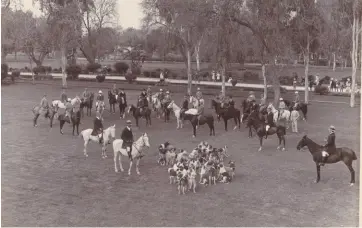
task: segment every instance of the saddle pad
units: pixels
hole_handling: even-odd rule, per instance
[[[185,114],[196,115],[197,115],[198,111],[197,109],[190,109],[186,111]]]

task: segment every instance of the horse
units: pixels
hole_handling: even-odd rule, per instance
[[[156,117],[159,118],[161,118],[162,113],[163,115],[162,105],[161,101],[158,98],[158,94],[154,94],[153,96],[152,94],[151,101],[153,109],[156,113]]]
[[[283,140],[283,144],[282,151],[286,150],[285,149],[285,138],[286,130],[284,126],[271,127],[268,131],[268,133],[266,134],[266,126],[264,122],[259,118],[258,113],[254,111],[249,116],[247,122],[247,126],[252,126],[255,130],[259,138],[260,142],[260,147],[258,151],[262,150],[263,141],[263,137],[267,136],[265,135],[270,135],[277,134],[279,140],[279,144],[277,148],[279,150],[281,147],[281,143]]]
[[[290,102],[286,100],[285,99],[285,103],[291,113],[293,109],[295,106],[297,111],[301,111],[303,115],[303,120],[306,121],[307,119],[307,115],[308,107],[306,103],[300,102],[297,103],[293,101],[294,102]]]
[[[214,121],[214,117],[210,114],[208,114],[202,115],[199,121],[197,115],[188,114],[187,112],[181,115],[181,119],[183,117],[184,120],[189,120],[193,127],[193,136],[195,139],[196,135],[196,127],[199,122],[199,125],[204,125],[205,123],[209,126],[210,132],[210,136],[213,135],[215,136]]]
[[[235,123],[234,131],[238,126],[240,130],[240,126],[241,120],[240,110],[235,108],[232,110],[229,108],[221,108],[221,104],[215,101],[216,100],[211,100],[211,107],[214,108],[219,119],[221,115],[222,119],[223,117],[225,127],[225,131],[227,131],[227,121],[232,118],[234,119]]]
[[[117,98],[116,96],[118,95],[113,94],[111,90],[109,90],[108,93],[108,99],[110,107],[110,113],[112,113],[112,109],[113,109],[113,113],[115,113],[115,105],[117,102]]]
[[[140,117],[145,117],[146,121],[146,126],[151,126],[151,109],[147,107],[144,107],[142,113],[140,113],[140,108],[137,108],[133,105],[131,105],[128,110],[128,113],[132,112],[134,119],[135,117],[136,123],[137,128],[138,126],[138,121]]]
[[[181,118],[181,108],[175,104],[174,100],[172,101],[171,101],[167,108],[170,109],[172,109],[175,115],[177,122],[177,128],[175,129],[183,128],[183,122]]]
[[[46,114],[42,108],[38,105],[33,107],[32,111],[34,115],[33,122],[33,126],[36,127],[37,127],[37,120],[38,118],[41,114],[44,115],[45,119],[49,118],[50,122],[50,127],[52,128],[53,121],[55,113],[56,113],[55,108],[54,106],[50,105],[48,109],[48,113],[47,117]]]
[[[138,175],[140,175],[139,166],[140,159],[144,156],[140,155],[145,146],[146,147],[150,148],[149,139],[147,133],[144,133],[139,139],[132,144],[132,150],[131,155],[133,159],[136,159],[136,171]],[[121,160],[122,155],[128,157],[128,153],[125,148],[122,147],[123,141],[122,139],[115,139],[113,142],[114,162],[115,168],[115,172],[118,173],[119,171],[118,169],[117,160],[119,160],[119,164],[121,172],[125,171],[124,170],[122,164],[122,158]],[[128,175],[131,175],[131,170],[133,163],[131,159],[128,172]]]
[[[125,114],[126,110],[125,112],[127,105],[127,103],[124,97],[123,96],[119,96],[119,94],[117,97],[117,101],[119,105],[120,117],[124,119],[125,118]]]
[[[73,127],[72,135],[74,136],[75,127],[77,130],[77,135],[79,135],[79,128],[81,116],[81,113],[79,108],[72,108],[70,112],[70,118],[65,118],[65,114],[60,114],[58,117],[58,119],[60,123],[60,133],[63,134],[64,134],[62,130],[65,123],[65,122],[70,123],[72,123],[72,129]]]
[[[268,108],[270,108],[272,113],[273,113],[273,117],[274,123],[276,123],[280,120],[285,120],[286,128],[287,130],[289,127],[289,125],[291,114],[289,110],[285,109],[281,115],[279,111],[274,107],[272,103],[269,103]]]
[[[171,111],[168,107],[169,103],[165,102],[160,103],[162,104],[161,107],[162,105],[162,109],[164,116],[164,122],[169,122],[170,120],[170,115]]]
[[[114,125],[109,127],[105,130],[103,130],[103,134],[102,153],[102,158],[107,158],[106,151],[106,146],[111,143],[109,143],[111,139],[115,139],[115,123]],[[82,137],[84,141],[84,154],[87,158],[88,157],[87,148],[89,141],[91,141],[99,143],[99,139],[97,135],[95,136],[91,135],[93,131],[93,129],[84,129],[80,134]]]
[[[87,109],[87,116],[91,116],[91,111],[93,104],[94,97],[94,93],[92,92],[91,92],[89,97],[85,99],[83,98],[82,97],[80,106],[82,117],[84,117],[84,113],[83,108],[86,107]]]
[[[336,163],[342,161],[343,161],[348,168],[350,172],[351,176],[350,185],[354,185],[355,181],[355,172],[352,166],[353,161],[358,159],[357,158],[356,154],[352,149],[345,147],[341,147],[343,148],[336,148],[336,153],[330,154],[327,159],[326,162],[328,164]],[[325,148],[323,146],[319,145],[305,135],[304,135],[297,145],[297,150],[299,150],[304,147],[307,146],[311,154],[316,165],[317,173],[317,178],[315,181],[317,184],[320,180],[320,163],[322,160],[322,152]]]

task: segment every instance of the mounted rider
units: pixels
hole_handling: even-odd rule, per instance
[[[137,104],[138,109],[139,107],[140,113],[143,113],[144,108],[148,107],[148,101],[145,96],[140,95],[137,103]]]
[[[147,96],[147,92],[145,88],[144,88],[141,93],[140,95],[142,98],[146,98]]]
[[[269,106],[267,109],[267,115],[265,123],[266,123],[266,134],[265,139],[267,139],[269,129],[273,127],[276,127],[276,124],[274,122],[274,115],[271,108]]]
[[[336,149],[335,140],[336,136],[335,135],[335,128],[334,126],[330,126],[329,129],[329,134],[326,141],[327,141],[325,145],[324,144],[324,149],[322,152],[322,162],[318,165],[325,166],[323,165],[327,162],[326,161],[331,154],[336,153]]]
[[[97,110],[96,117],[94,120],[94,127],[92,132],[91,135],[96,136],[98,136],[100,145],[102,142],[103,144],[103,126],[101,116],[99,112]]]
[[[68,99],[67,100],[67,96],[65,90],[63,89],[60,97],[60,101],[64,104],[66,103]]]
[[[283,113],[286,107],[286,105],[282,97],[280,97],[279,102],[279,115],[280,117]]]
[[[299,104],[300,100],[299,92],[297,91],[295,91],[295,95],[294,100],[296,108]]]
[[[164,96],[163,103],[165,108],[167,108],[167,107],[172,100],[171,96],[169,91],[166,91],[166,95]]]
[[[116,87],[116,84],[113,84],[113,88],[111,90],[112,95],[116,97],[117,94],[118,96],[119,91]]]
[[[247,109],[250,113],[252,110],[252,109],[254,106],[256,102],[255,94],[252,90],[251,92],[250,90],[249,95],[247,99],[247,103],[248,107]]]
[[[182,102],[181,106],[180,115],[181,117],[182,115],[182,114],[188,110],[189,102],[188,96],[189,95],[185,94],[184,99]]]
[[[146,96],[148,100],[149,103],[153,102],[152,101],[152,93],[151,86],[148,86],[146,92]]]
[[[82,99],[83,97],[84,101],[88,101],[90,97],[90,95],[91,95],[87,89],[86,87],[83,93],[82,94]]]
[[[66,117],[70,118],[71,114],[71,110],[73,109],[73,105],[71,103],[71,98],[68,98],[65,104],[65,118],[68,118]]]
[[[197,115],[198,122],[197,126],[199,126],[199,123],[201,118],[204,114],[204,99],[202,98],[202,94],[200,93],[198,97],[195,98],[198,100]]]
[[[45,117],[48,117],[49,115],[49,104],[46,97],[46,94],[44,94],[41,100],[40,105],[39,114],[45,112]]]
[[[100,89],[96,99],[96,107],[97,107],[102,104],[104,104],[104,96],[101,90]]]
[[[161,103],[162,103],[163,99],[164,99],[165,95],[162,88],[160,88],[160,90],[158,94],[158,98]]]
[[[202,97],[202,93],[199,87],[198,86],[197,91],[195,95],[196,98],[201,97]]]
[[[133,133],[131,128],[132,124],[131,120],[127,120],[126,122],[127,126],[124,129],[121,134],[121,138],[123,141],[122,148],[124,148],[126,149],[130,160],[133,161],[132,154],[132,147],[134,140]]]
[[[230,111],[234,111],[235,109],[235,102],[232,97],[233,96],[229,95],[228,104],[228,108]]]
[[[221,92],[223,91],[220,91],[218,98],[218,99],[220,103],[220,107],[223,108],[224,108],[224,106],[227,102],[226,96]]]

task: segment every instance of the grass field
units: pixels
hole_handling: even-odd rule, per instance
[[[325,76],[329,76],[332,78],[340,79],[344,77],[351,76],[352,69],[350,68],[341,69],[337,67],[335,72],[331,68],[322,66],[310,66],[309,73],[310,75],[314,75],[319,74],[321,78]],[[167,62],[147,62],[147,61],[143,64],[142,71],[153,71],[159,68],[162,69],[166,68],[177,72],[181,74],[186,72],[186,68],[184,63],[177,62],[173,63]],[[13,55],[8,55],[6,59],[8,66],[14,68],[23,68],[26,66],[30,68],[30,64],[28,60],[25,56],[18,56],[16,60]],[[292,76],[295,71],[299,77],[304,77],[304,66],[299,65],[295,66],[290,65],[284,68],[279,72],[281,76]],[[261,66],[254,64],[244,64],[247,71],[255,72],[259,74],[259,78],[261,78]],[[43,64],[45,66],[50,66],[53,68],[57,68],[61,67],[60,61],[57,59],[46,59]],[[234,75],[238,78],[243,75],[243,71],[240,71],[241,66],[240,68],[239,64],[232,64],[232,71]],[[201,63],[201,69],[206,69],[211,72],[213,65],[210,63]],[[113,66],[115,61],[110,60],[101,62],[101,64],[105,65],[109,65]],[[84,59],[78,59],[77,62],[79,64],[87,64],[87,61]],[[360,76],[360,69],[357,69],[357,75]],[[196,64],[193,62],[193,68],[196,68]],[[356,77],[359,82],[361,77]]]
[[[309,108],[309,119],[307,123],[299,122],[300,134],[287,134],[287,152],[276,151],[277,141],[276,136],[269,137],[262,152],[258,152],[258,138],[247,139],[247,129],[224,132],[222,123],[216,123],[216,137],[208,137],[208,128],[204,126],[200,128],[196,139],[191,138],[191,126],[187,122],[184,129],[176,130],[175,118],[169,123],[165,123],[153,117],[151,127],[146,128],[144,120],[140,120],[140,128],[134,128],[135,139],[145,132],[149,134],[151,147],[147,152],[140,165],[141,176],[137,176],[134,169],[131,178],[125,173],[115,174],[113,166],[113,156],[111,146],[108,147],[108,159],[101,159],[99,145],[91,144],[88,149],[89,157],[83,157],[83,143],[81,138],[71,136],[71,125],[64,126],[65,135],[60,135],[58,121],[51,130],[44,118],[39,118],[38,127],[33,129],[31,108],[38,104],[43,93],[47,93],[50,99],[59,98],[60,86],[34,85],[20,83],[2,87],[2,226],[9,226],[358,226],[359,160],[352,165],[356,171],[356,186],[349,187],[350,175],[347,168],[341,163],[325,166],[321,172],[322,178],[319,184],[313,184],[316,175],[315,166],[309,151],[296,151],[296,145],[304,133],[321,144],[328,133],[328,125],[335,124],[337,131],[337,146],[346,146],[355,150],[359,159],[359,108],[352,109],[341,103],[321,103],[314,100]],[[199,186],[196,194],[190,193],[184,196],[177,195],[176,186],[168,185],[168,176],[166,168],[157,166],[157,146],[167,140],[179,148],[183,148],[189,151],[204,139],[218,148],[228,144],[230,156],[236,163],[236,177],[233,183],[207,187]],[[125,120],[119,120],[118,115],[106,113],[104,126],[116,125],[116,134],[119,139]],[[87,87],[96,92],[97,88],[91,88],[94,83],[84,82],[82,87],[73,87],[71,82],[67,93],[73,95]],[[134,104],[139,91],[126,91],[130,104]],[[81,128],[93,128],[92,118],[86,117],[82,122]],[[348,102],[348,98],[338,97],[321,97],[330,101]],[[179,104],[183,94],[173,94],[175,99]],[[128,162],[124,159],[124,167],[128,169]],[[236,98],[236,102],[240,104],[241,98]],[[206,97],[207,103],[211,97]]]

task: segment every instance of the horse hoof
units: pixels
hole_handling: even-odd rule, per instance
[[[259,148],[258,151],[259,152],[263,149],[261,148]]]
[[[316,179],[314,182],[315,184],[319,182],[317,181]]]
[[[354,186],[354,183],[350,183],[350,186]]]
[[[285,151],[285,148],[282,148],[282,151]]]
[[[114,171],[117,173],[119,173],[119,171],[117,170]]]

